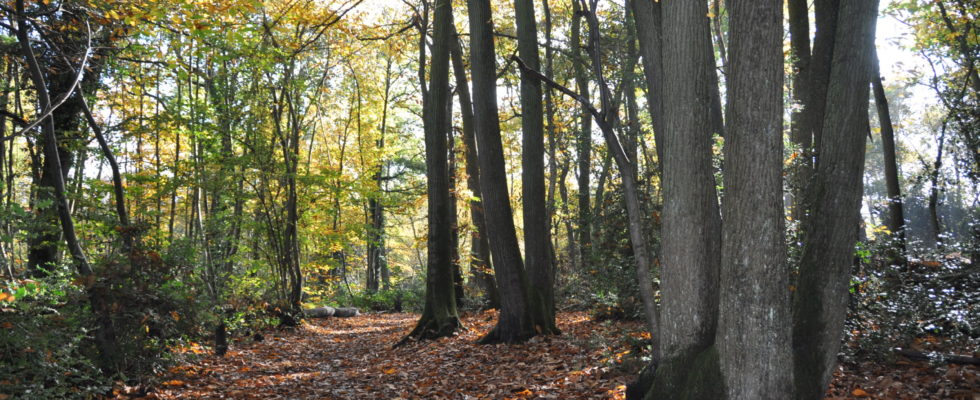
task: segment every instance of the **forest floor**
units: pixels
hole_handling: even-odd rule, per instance
[[[625,387],[643,364],[638,355],[647,336],[641,323],[616,321],[594,322],[586,312],[562,312],[558,318],[562,336],[538,337],[519,345],[476,345],[475,340],[491,328],[496,317],[493,311],[463,315],[464,329],[455,337],[420,343],[412,342],[397,348],[392,347],[410,331],[418,316],[414,314],[367,314],[352,318],[313,319],[294,329],[267,331],[262,342],[249,338],[235,343],[225,357],[206,356],[173,368],[161,376],[163,382],[144,398],[163,399],[205,398],[210,399],[623,399]],[[936,366],[922,362],[900,361],[891,365],[869,363],[842,366],[836,373],[827,398],[980,399],[980,371],[974,366]],[[133,388],[120,387],[116,390],[117,398],[125,398]]]

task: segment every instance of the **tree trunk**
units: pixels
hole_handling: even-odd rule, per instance
[[[942,222],[938,210],[941,187],[940,179],[943,160],[947,122],[944,120],[938,140],[937,153],[930,175],[930,192],[928,200],[928,208],[933,236],[934,242],[937,248],[941,250],[943,246],[943,241],[942,232],[943,234]]]
[[[535,335],[528,304],[527,281],[517,237],[508,193],[503,149],[500,135],[496,88],[495,51],[492,18],[489,0],[468,0],[471,46],[470,64],[472,72],[474,103],[475,131],[479,151],[478,155],[480,168],[481,190],[495,272],[500,293],[500,311],[497,326],[479,341],[483,343],[505,342],[510,343],[523,341]]]
[[[663,88],[666,83],[664,78],[662,30],[663,30],[662,7],[660,2],[637,0],[630,1],[636,23],[637,37],[642,58],[646,87],[647,105],[651,116],[658,160],[662,163],[664,158],[662,153],[664,129],[664,97]]]
[[[871,74],[878,0],[842,2],[836,30],[832,65],[826,97],[823,101],[826,111],[823,121],[814,181],[808,195],[812,215],[805,220],[803,249],[793,307],[793,337],[796,390],[797,399],[822,399],[837,361],[848,301],[848,285],[857,233],[855,227],[859,223],[866,135],[868,131],[868,90]],[[818,36],[821,28],[818,17]]]
[[[713,65],[707,5],[703,2],[684,2],[672,1],[662,3],[663,21],[664,112],[666,119],[661,143],[664,196],[661,284],[661,320],[665,321],[659,342],[664,359],[660,366],[652,389],[655,396],[679,396],[686,391],[699,397],[700,390],[711,386],[685,385],[689,373],[700,374],[704,368],[692,364],[712,343],[715,336],[718,299],[721,229],[711,152],[713,127],[711,121],[712,91],[703,65]]]
[[[580,128],[577,136],[578,166],[577,182],[578,186],[578,230],[577,234],[578,242],[577,254],[579,266],[582,270],[588,270],[592,261],[591,250],[591,229],[592,212],[590,201],[591,158],[592,146],[592,117],[586,105],[581,105]],[[586,71],[587,59],[581,53],[581,21],[583,13],[579,0],[572,0],[571,42],[573,58],[572,62],[578,94],[587,100],[590,99],[589,88],[589,78]]]
[[[76,234],[74,223],[68,207],[64,178],[64,169],[59,156],[60,149],[57,143],[55,117],[49,116],[42,120],[40,125],[44,139],[45,171],[51,178],[55,209],[65,241],[79,275],[88,278],[97,279],[86,257]],[[100,366],[108,371],[114,371],[116,364],[116,336],[104,285],[93,285],[86,290],[98,328],[94,333],[95,343],[100,355]],[[28,68],[30,78],[35,87],[39,114],[49,111],[52,104],[49,91],[46,86],[42,68],[35,55],[29,39],[30,35],[23,0],[16,0],[17,26],[16,35]],[[66,91],[63,95],[71,95],[71,91]]]
[[[523,209],[525,263],[530,283],[529,297],[532,316],[537,332],[543,334],[558,333],[555,321],[554,280],[555,273],[550,252],[550,216],[547,211],[545,200],[544,157],[544,115],[541,82],[525,73],[521,77],[521,117],[523,144],[522,165]],[[533,0],[514,0],[519,56],[531,69],[540,70],[534,7]]]
[[[457,312],[453,281],[450,245],[451,228],[449,223],[450,201],[447,150],[449,97],[449,50],[452,31],[452,9],[450,0],[437,0],[434,7],[432,57],[430,69],[430,79],[424,106],[428,108],[424,122],[425,132],[428,224],[426,290],[423,312],[415,328],[401,343],[411,339],[431,339],[452,335],[460,325]]]
[[[840,0],[814,0],[815,28],[812,51],[808,67],[808,77],[807,90],[809,98],[803,109],[806,129],[813,139],[812,153],[803,155],[809,158],[807,162],[819,157],[818,153],[821,148],[822,125],[825,121],[824,116],[827,105],[826,101],[828,92],[831,67],[834,55]],[[804,203],[804,214],[810,205]],[[808,192],[812,189],[808,188]]]
[[[887,226],[889,230],[898,240],[898,247],[901,253],[894,261],[898,261],[903,257],[906,250],[906,237],[903,205],[896,152],[894,129],[889,108],[880,73],[877,52],[873,60],[874,75],[872,79],[872,84],[875,102],[879,122],[882,144],[885,176],[888,200],[888,212]]]
[[[782,0],[730,0],[730,58],[728,82],[729,119],[725,147],[723,212],[724,216],[718,330],[715,340],[727,399],[783,399],[792,397],[793,387],[790,334],[789,271],[786,267],[782,189],[782,91],[783,87]]]
[[[470,263],[471,273],[482,286],[486,303],[493,309],[499,308],[499,299],[496,282],[492,273],[490,261],[490,249],[481,196],[481,189],[477,150],[476,145],[473,110],[470,92],[462,59],[462,51],[455,30],[451,45],[453,73],[456,81],[456,91],[460,102],[462,125],[462,138],[465,150],[465,159],[467,178],[467,185],[474,197],[468,200],[471,219],[474,228],[471,234]]]
[[[792,219],[800,222],[805,214],[805,207],[803,201],[812,173],[812,152],[813,138],[812,129],[807,123],[804,110],[809,103],[809,86],[810,44],[809,13],[807,0],[788,0],[787,5],[790,36],[792,68],[792,89],[791,128],[790,139],[796,148],[796,157],[794,161],[794,168],[790,175],[791,201]]]
[[[452,108],[451,93],[446,101],[447,107],[445,126],[448,137],[448,191],[449,195],[448,212],[450,231],[450,256],[453,280],[453,285],[457,309],[462,307],[465,294],[465,285],[461,268],[459,248],[459,225],[457,209],[458,196],[457,187],[457,175],[456,150],[452,120],[453,113]],[[450,41],[456,38],[451,36]]]

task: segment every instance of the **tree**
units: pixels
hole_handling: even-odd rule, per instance
[[[724,184],[724,228],[718,238],[719,217],[710,165],[710,91],[696,65],[706,62],[700,49],[709,40],[706,21],[700,20],[704,4],[671,2],[663,4],[663,66],[666,85],[664,91],[666,124],[662,142],[665,210],[664,214],[662,288],[662,319],[667,322],[660,337],[663,359],[650,365],[630,389],[629,397],[704,398],[822,398],[839,348],[845,314],[848,274],[859,218],[864,138],[868,128],[867,103],[877,4],[873,2],[848,2],[840,8],[818,9],[818,32],[829,23],[827,15],[834,15],[834,33],[818,35],[821,57],[828,58],[824,108],[803,111],[820,115],[820,129],[814,135],[818,144],[814,181],[805,201],[811,213],[805,218],[803,255],[790,320],[787,270],[783,266],[784,255],[781,190],[781,5],[777,2],[731,2],[731,39],[728,135],[725,146]],[[792,352],[787,351],[792,336]]]
[[[782,191],[782,108],[783,68],[782,37],[782,1],[732,0],[728,2],[730,15],[730,43],[728,87],[728,117],[725,141],[723,216],[718,329],[715,341],[727,399],[790,398],[793,392],[793,376],[790,334],[789,271],[786,265],[786,256]]]
[[[428,224],[426,290],[423,313],[414,329],[402,342],[410,338],[429,339],[451,335],[460,326],[456,306],[451,251],[450,201],[447,140],[450,127],[448,113],[450,105],[449,70],[450,45],[452,38],[452,9],[450,0],[437,0],[434,5],[433,28],[433,42],[429,84],[425,96],[425,127],[426,171],[428,203]]]
[[[833,36],[833,53],[826,94],[822,101],[827,112],[822,116],[814,180],[808,193],[810,214],[804,221],[804,239],[799,276],[793,298],[793,348],[797,399],[818,399],[823,397],[836,364],[847,307],[848,284],[860,213],[865,140],[868,130],[868,88],[873,71],[872,62],[878,1],[845,2],[837,9],[828,11],[839,16]],[[822,27],[818,18],[818,33]]]
[[[681,394],[685,391],[686,376],[694,370],[695,359],[712,345],[716,332],[718,305],[718,271],[720,260],[721,225],[711,159],[711,89],[703,65],[714,65],[709,49],[711,45],[706,4],[702,2],[673,2],[663,2],[662,62],[664,73],[664,131],[657,145],[662,155],[664,208],[661,250],[661,319],[666,322],[659,337],[663,360],[657,368],[653,389],[657,395]]]
[[[489,0],[468,0],[471,46],[470,55],[475,131],[477,141],[481,183],[481,199],[484,207],[494,269],[500,295],[500,311],[497,324],[480,342],[487,343],[503,342],[508,343],[524,341],[536,334],[529,306],[528,282],[516,234],[508,193],[498,114],[496,90],[495,50],[492,17]]]
[[[591,248],[592,226],[591,228],[592,213],[590,197],[590,191],[592,144],[592,117],[587,105],[581,105],[580,124],[579,130],[576,136],[576,148],[578,153],[577,170],[578,195],[577,200],[578,212],[577,259],[579,268],[586,269],[592,263]],[[581,21],[585,15],[579,0],[572,0],[572,17],[570,37],[572,49],[573,67],[578,94],[586,99],[590,99],[589,79],[587,71],[588,60],[582,54]]]
[[[24,1],[18,0],[15,4],[17,26],[16,35],[36,93],[39,119],[36,124],[41,126],[43,149],[45,157],[44,173],[50,183],[61,231],[78,274],[85,279],[96,280],[95,273],[88,261],[77,234],[66,194],[64,173],[68,170],[63,168],[56,132],[56,122],[53,114],[61,104],[53,103],[44,75],[43,68],[35,54],[30,38],[30,26],[26,15]],[[116,358],[115,354],[116,336],[107,298],[103,289],[92,285],[86,293],[99,326],[95,334],[95,341],[100,354],[99,359],[101,366],[110,371],[115,368]],[[84,105],[84,99],[80,96],[73,96],[87,62],[90,48],[86,48],[80,67],[74,68],[76,77],[61,95],[62,102],[74,97],[77,104]],[[50,244],[43,245],[56,247],[56,243]],[[41,264],[33,267],[45,266]]]
[[[558,329],[555,323],[554,277],[555,273],[550,252],[550,218],[546,208],[544,169],[544,133],[542,93],[540,81],[526,74],[521,75],[521,118],[523,141],[522,164],[522,187],[524,191],[523,204],[525,263],[529,277],[530,301],[538,333],[557,333]],[[519,55],[529,68],[536,70],[540,69],[533,0],[515,0],[515,6]]]
[[[83,105],[83,98],[73,94],[79,90],[92,94],[99,82],[105,59],[104,51],[94,51],[93,46],[109,45],[106,34],[78,29],[87,23],[88,12],[78,4],[70,1],[64,5],[64,12],[57,12],[46,5],[34,10],[41,19],[24,22],[30,25],[43,24],[45,28],[50,27],[54,33],[43,37],[48,42],[36,50],[35,57],[43,66],[41,72],[46,91],[51,99],[58,101],[57,110],[51,109],[50,117],[58,150],[58,160],[53,160],[46,151],[48,138],[44,134],[36,140],[42,149],[39,158],[41,164],[32,175],[33,184],[36,188],[36,195],[32,199],[32,207],[38,210],[35,231],[28,236],[28,267],[33,276],[42,276],[59,261],[60,252],[58,244],[62,239],[62,233],[59,228],[59,213],[57,209],[56,178],[53,174],[52,164],[59,164],[63,182],[67,179],[68,173],[75,164],[77,149],[80,143],[81,121],[80,116]],[[71,64],[70,59],[85,58],[88,72],[84,74],[76,73],[78,67]]]
[[[462,57],[462,51],[458,38],[454,38],[451,47],[451,59],[454,77],[456,81],[456,90],[461,109],[462,131],[467,179],[467,186],[474,196],[468,201],[471,220],[473,227],[471,234],[470,261],[471,273],[483,288],[486,302],[492,308],[499,308],[499,297],[496,284],[492,272],[490,260],[491,254],[482,201],[479,197],[481,189],[474,123],[473,106]]]
[[[888,102],[882,82],[877,53],[873,60],[874,75],[871,80],[881,135],[888,203],[888,209],[887,228],[898,238],[898,246],[901,253],[906,252],[906,242],[905,221],[895,144],[895,134]],[[900,260],[904,254],[893,257],[896,261]]]

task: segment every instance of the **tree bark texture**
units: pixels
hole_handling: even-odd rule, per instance
[[[715,340],[727,399],[783,399],[793,397],[792,360],[790,336],[789,270],[786,265],[785,233],[782,192],[782,120],[783,103],[782,0],[730,0],[730,46],[728,88],[729,119],[725,147],[723,212],[724,216],[718,330]]]
[[[409,339],[430,339],[452,335],[460,325],[456,306],[451,255],[450,198],[449,187],[447,138],[450,127],[448,123],[449,98],[449,51],[452,29],[452,12],[450,0],[437,0],[434,7],[432,53],[430,68],[430,78],[425,105],[428,109],[424,122],[425,132],[428,226],[426,288],[425,302],[422,315],[414,329],[402,342]]]
[[[793,306],[793,337],[796,390],[797,399],[819,399],[823,397],[837,361],[848,301],[848,285],[860,213],[865,146],[868,129],[868,111],[869,81],[873,73],[872,63],[878,0],[841,2],[827,90],[819,151],[814,179],[808,195],[812,214],[805,220],[803,252]],[[818,36],[821,28],[818,17]]]
[[[451,44],[451,59],[456,85],[456,90],[460,104],[462,124],[462,139],[465,150],[465,159],[467,178],[467,185],[474,197],[468,201],[471,219],[474,228],[471,233],[470,264],[471,273],[483,288],[486,302],[491,308],[499,308],[499,297],[491,266],[491,256],[487,231],[481,196],[481,189],[477,151],[474,127],[474,117],[470,92],[462,57],[462,51],[457,37]]]
[[[555,319],[554,282],[555,276],[550,249],[550,217],[547,211],[545,200],[544,157],[544,114],[541,82],[522,72],[520,85],[521,97],[521,118],[523,143],[522,162],[523,213],[525,265],[529,280],[529,303],[536,330],[541,334],[558,333]],[[515,0],[515,9],[519,56],[527,65],[535,70],[540,69],[534,8],[533,0]]]
[[[482,200],[500,298],[501,307],[496,327],[480,341],[484,343],[504,342],[509,343],[523,341],[535,335],[528,306],[527,281],[517,237],[509,198],[503,148],[500,133],[496,89],[495,46],[493,40],[493,26],[489,0],[468,0],[471,47],[470,62],[473,87],[473,102],[480,171]]]

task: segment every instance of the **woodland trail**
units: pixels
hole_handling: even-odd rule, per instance
[[[536,338],[519,345],[478,345],[474,342],[494,325],[495,311],[463,315],[464,329],[455,337],[426,342],[411,342],[399,348],[391,348],[414,327],[418,314],[367,314],[352,318],[309,319],[295,329],[267,331],[261,343],[248,338],[235,343],[224,359],[208,354],[193,362],[174,367],[162,376],[162,383],[144,398],[157,399],[623,399],[626,385],[644,364],[638,357],[648,337],[639,321],[593,321],[586,312],[562,312],[557,316],[562,335]],[[980,372],[976,366],[938,365],[900,359],[894,364],[878,363],[843,364],[837,369],[827,399],[881,398],[886,399],[980,399]],[[130,398],[120,393],[117,398]]]
[[[235,345],[223,359],[208,355],[194,363],[172,368],[161,386],[147,397],[162,399],[200,398],[205,399],[503,399],[610,399],[623,398],[625,386],[637,368],[624,368],[621,361],[631,353],[630,343],[640,343],[639,322],[593,322],[585,312],[561,313],[558,319],[563,335],[537,338],[520,345],[476,345],[476,339],[491,328],[496,316],[492,311],[463,317],[464,328],[458,336],[430,342],[410,343],[395,349],[391,347],[410,331],[418,317],[414,314],[367,314],[352,318],[313,319],[292,330],[267,332],[262,342],[249,339]]]

